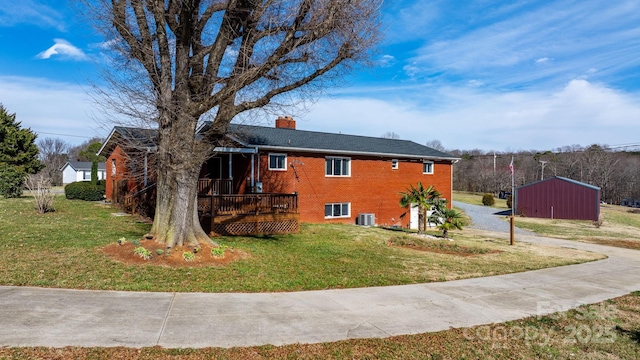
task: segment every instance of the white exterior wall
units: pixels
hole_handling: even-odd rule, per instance
[[[72,182],[86,181],[90,181],[90,169],[84,170],[80,170],[76,171],[70,166],[66,166],[63,171],[63,184],[68,184]],[[102,180],[106,179],[106,171],[102,170],[99,170],[97,176],[98,174],[98,180]],[[84,179],[84,174],[85,170],[87,173],[88,179]]]
[[[63,178],[62,180],[63,184],[67,184],[73,182],[78,181],[77,178],[78,174],[76,172],[71,166],[67,165],[63,170]],[[80,176],[82,176],[82,173],[80,173]]]

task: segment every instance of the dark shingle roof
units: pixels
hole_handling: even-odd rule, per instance
[[[118,145],[122,145],[126,143],[127,146],[140,150],[145,150],[149,148],[153,148],[157,146],[158,138],[158,131],[155,129],[149,129],[115,126],[98,154],[107,157],[114,149]]]
[[[68,161],[68,163],[71,167],[77,171],[78,170],[90,170],[92,166],[92,162],[71,161]],[[105,162],[98,162],[98,170],[104,171],[106,169]]]
[[[231,124],[229,128],[230,135],[245,145],[276,149],[280,148],[285,149],[308,151],[316,150],[329,153],[362,154],[421,157],[439,159],[457,159],[453,156],[408,140],[391,139],[341,134],[309,131],[283,128],[275,128],[258,126]]]
[[[451,155],[408,140],[392,139],[310,131],[282,128],[235,124],[230,124],[228,136],[244,146],[276,150],[320,152],[325,153],[351,155],[368,155],[398,157],[405,157],[454,160],[458,158]],[[100,153],[106,156],[111,152],[117,143],[124,139],[130,144],[139,149],[155,147],[157,143],[157,130],[121,127],[115,127]],[[206,132],[210,124],[206,124],[200,129],[200,133]]]

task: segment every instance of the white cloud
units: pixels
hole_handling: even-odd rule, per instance
[[[496,87],[517,87],[534,82],[545,82],[557,87],[591,68],[602,69],[598,74],[599,78],[613,83],[614,77],[625,78],[625,71],[635,71],[640,64],[640,59],[637,55],[640,47],[640,1],[613,2],[602,0],[583,0],[578,6],[574,0],[561,0],[551,2],[519,3],[524,8],[515,8],[505,12],[503,8],[494,9],[484,3],[472,2],[457,9],[449,8],[441,16],[464,16],[468,18],[458,25],[450,23],[454,29],[434,33],[409,61],[415,67],[421,67],[424,74],[439,73],[457,78],[476,77],[481,73],[486,83]],[[473,12],[474,7],[482,6],[482,11]],[[540,64],[547,65],[541,69]]]
[[[428,140],[439,139],[446,148],[497,150],[552,150],[565,145],[580,144],[585,146],[595,143],[612,145],[637,142],[640,114],[640,93],[625,93],[583,80],[572,80],[554,91],[491,92],[470,87],[446,87],[435,89],[412,90],[404,93],[398,90],[391,96],[378,99],[353,96],[335,99],[321,99],[299,123],[298,129],[337,132],[370,136],[379,136],[388,131],[396,132],[403,138],[423,144]]]
[[[384,68],[385,67],[389,67],[393,66],[396,62],[396,58],[393,56],[388,54],[384,54],[377,62],[377,65]]]
[[[80,143],[93,136],[108,136],[108,130],[104,129],[92,119],[95,111],[92,101],[83,88],[79,86],[66,83],[54,82],[39,78],[9,77],[0,77],[0,101],[10,113],[16,113],[17,120],[21,122],[23,127],[30,128],[39,134],[38,138],[51,137],[57,137],[74,144]],[[63,134],[68,136],[51,135],[53,134]]]
[[[403,70],[408,77],[412,78],[419,74],[422,70],[421,68],[415,65],[415,62],[414,64],[410,64],[403,66]]]
[[[35,0],[21,0],[17,1],[0,1],[0,27],[9,27],[24,23],[31,24],[44,28],[54,28],[60,31],[66,31],[66,25],[64,21],[64,16],[53,8],[43,4]]]
[[[80,49],[76,47],[69,42],[63,39],[54,39],[55,44],[46,50],[38,54],[36,58],[43,59],[49,59],[55,55],[59,55],[64,58],[70,58],[76,60],[87,60],[88,58],[86,54]]]

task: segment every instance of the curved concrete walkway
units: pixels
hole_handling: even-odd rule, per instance
[[[269,344],[313,343],[355,338],[367,338],[420,333],[512,320],[534,315],[554,312],[623,295],[640,289],[640,252],[631,250],[546,238],[519,236],[516,240],[582,249],[607,254],[609,259],[589,263],[500,276],[437,283],[371,288],[282,293],[231,294],[177,293],[155,293],[50,289],[26,287],[0,287],[0,346],[21,346],[144,347],[157,345],[167,348],[229,347]]]

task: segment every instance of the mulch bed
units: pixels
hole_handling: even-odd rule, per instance
[[[154,240],[140,239],[140,246],[128,241],[124,244],[112,243],[102,248],[103,253],[114,260],[130,265],[150,265],[170,267],[222,267],[249,256],[246,252],[230,248],[225,251],[223,257],[216,257],[211,255],[211,249],[215,247],[208,244],[204,244],[200,245],[195,257],[192,261],[186,261],[183,256],[184,251],[194,253],[194,248],[184,246],[171,249],[166,249],[163,244],[158,243]],[[146,260],[134,253],[134,249],[141,246],[151,252],[151,258]],[[158,254],[159,249],[162,253]]]

